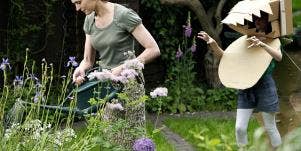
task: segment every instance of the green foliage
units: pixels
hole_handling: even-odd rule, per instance
[[[299,0],[292,0],[292,5],[293,11],[300,11],[301,7],[301,4]]]
[[[172,6],[162,5],[159,0],[141,0],[141,14],[145,14],[144,18],[151,18],[148,23],[148,25],[154,26],[149,29],[152,29],[151,32],[154,37],[158,43],[159,46],[161,51],[161,57],[164,61],[169,62],[170,60],[174,60],[174,57],[171,57],[175,54],[177,46],[180,42],[178,37],[181,37],[182,28],[174,25],[179,25],[184,24],[180,22],[179,18],[182,18],[186,13],[185,9]]]
[[[50,21],[50,17],[54,12],[55,5],[58,0],[47,0],[37,1],[33,3],[28,1],[20,0],[9,0],[9,10],[7,28],[5,32],[7,37],[5,45],[6,45],[6,50],[0,52],[0,56],[4,56],[8,57],[13,65],[17,64],[21,64],[25,59],[25,55],[26,51],[23,51],[27,48],[30,48],[35,52],[39,51],[44,48],[47,42],[48,36],[52,34],[53,25]],[[16,66],[15,72],[22,72],[21,67],[17,68]]]
[[[235,138],[235,118],[226,118],[218,117],[208,118],[210,117],[203,118],[199,117],[197,118],[169,118],[165,120],[164,124],[168,127],[174,132],[178,134],[187,141],[191,144],[198,150],[215,150],[219,151],[230,150],[237,150]],[[260,126],[255,119],[251,119],[249,123],[248,134],[252,134],[256,131],[254,130]],[[248,135],[248,139],[251,145],[253,142],[252,135]]]
[[[236,108],[237,104],[237,90],[228,88],[222,88],[220,89],[210,89],[206,91],[205,108],[206,109],[210,111],[214,110],[219,111],[230,111]]]

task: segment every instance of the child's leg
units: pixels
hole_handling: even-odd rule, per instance
[[[236,124],[235,128],[236,130],[236,141],[238,146],[241,147],[242,147],[248,144],[247,133],[247,131],[248,123],[253,111],[253,109],[237,109]]]
[[[272,113],[262,112],[262,115],[264,123],[265,128],[270,138],[271,143],[273,147],[277,147],[282,143],[281,141],[281,137],[277,128],[275,120],[275,113]]]

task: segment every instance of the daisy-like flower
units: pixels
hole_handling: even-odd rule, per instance
[[[10,67],[8,68],[11,69],[10,62],[9,64],[9,60],[7,57],[6,59],[2,58],[2,63],[0,65],[0,69],[4,71],[6,68],[6,67]]]
[[[78,65],[79,64],[75,61],[75,57],[74,56],[70,56],[69,58],[69,62],[68,60],[66,67],[72,66],[73,67],[77,67]]]
[[[113,75],[109,70],[103,69],[102,72],[95,71],[90,73],[87,77],[89,78],[89,80],[97,79],[98,80],[103,81],[107,81],[112,79]]]
[[[134,143],[133,148],[132,146],[133,151],[155,151],[155,145],[152,141],[151,139],[147,138],[139,138],[141,139],[137,139]]]
[[[150,92],[150,94],[152,98],[156,98],[160,96],[167,96],[168,92],[168,89],[164,87],[159,87],[154,90],[155,91]]]

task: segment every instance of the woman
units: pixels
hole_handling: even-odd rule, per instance
[[[134,41],[137,40],[145,49],[137,58],[140,62],[144,64],[149,62],[160,55],[160,51],[156,42],[154,39],[142,23],[141,18],[132,10],[118,4],[109,2],[105,0],[71,0],[74,5],[75,3],[76,10],[84,12],[86,16],[84,24],[84,29],[86,36],[84,51],[84,57],[79,66],[75,70],[73,76],[73,81],[78,85],[84,82],[85,72],[87,70],[93,66],[95,61],[96,52],[99,52],[100,60],[101,64],[99,65],[104,69],[109,69],[113,74],[118,76],[122,70],[123,64],[126,60],[134,59],[128,55],[124,55],[129,51],[133,51]],[[131,109],[126,110],[125,116],[133,127],[144,127],[145,121],[144,103],[143,106],[136,106],[135,110]],[[131,138],[128,142],[124,137],[124,140],[121,144],[126,147],[130,147],[133,140]],[[144,89],[142,85],[140,92],[144,93]]]
[[[281,143],[281,138],[278,130],[276,126],[275,117],[275,113],[279,111],[279,105],[277,92],[276,87],[274,81],[272,77],[272,72],[275,66],[275,61],[281,61],[282,55],[279,47],[278,50],[271,47],[264,42],[268,39],[267,38],[258,34],[256,36],[252,36],[247,39],[250,42],[250,46],[247,48],[254,47],[261,47],[274,58],[262,77],[260,79],[253,87],[243,90],[239,90],[238,97],[238,105],[236,121],[236,140],[239,147],[243,147],[247,145],[248,142],[247,137],[247,129],[249,120],[254,109],[258,111],[262,112],[263,119],[265,128],[270,138],[271,143],[274,148],[278,147]],[[207,42],[207,43],[211,48],[216,57],[221,58],[224,52],[218,45],[215,40],[210,37],[206,32],[202,31],[198,33],[198,38],[199,38]],[[255,17],[254,20],[255,20],[254,24],[256,28],[256,32],[261,33],[268,33],[269,27],[268,18],[268,14],[263,13],[261,18]]]

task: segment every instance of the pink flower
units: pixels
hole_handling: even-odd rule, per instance
[[[128,79],[134,79],[137,75],[138,77],[138,73],[133,69],[125,69],[121,72],[121,76],[123,76],[127,78]]]
[[[124,66],[125,69],[133,69],[140,70],[144,69],[144,64],[140,62],[136,57],[135,59],[133,59],[125,61]]]
[[[178,59],[182,57],[183,53],[181,50],[180,46],[179,45],[178,50],[176,53],[176,58],[178,58]]]
[[[105,69],[101,72],[95,71],[90,73],[87,77],[90,79],[88,80],[92,80],[96,78],[98,80],[103,81],[112,80],[110,79],[114,76],[113,75],[109,70],[105,70]]]

